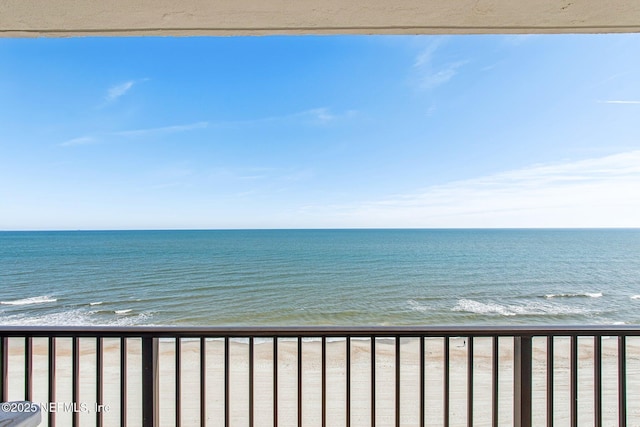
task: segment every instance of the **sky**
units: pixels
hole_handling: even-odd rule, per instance
[[[289,36],[267,37],[0,39],[0,230],[316,228],[443,228],[640,227],[640,34],[614,35],[432,36]]]

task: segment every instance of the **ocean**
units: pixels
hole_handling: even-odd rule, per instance
[[[300,230],[144,231],[0,232],[0,324],[5,325],[380,325],[467,325],[640,324],[640,229],[552,230],[464,230]]]

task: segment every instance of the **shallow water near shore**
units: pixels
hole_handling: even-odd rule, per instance
[[[9,325],[432,325],[451,324],[640,324],[640,230],[301,230],[0,232],[0,324]]]

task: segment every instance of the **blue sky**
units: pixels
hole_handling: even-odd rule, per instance
[[[63,229],[434,227],[640,227],[640,35],[622,35],[518,36],[384,36],[147,38],[0,39],[0,230]]]

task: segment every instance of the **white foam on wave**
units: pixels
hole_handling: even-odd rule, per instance
[[[108,316],[92,311],[87,311],[83,309],[75,309],[71,310],[43,315],[34,315],[20,314],[4,316],[0,316],[0,325],[9,326],[125,326],[148,325],[152,315],[151,313],[140,313],[134,316],[115,316],[112,314]]]
[[[130,309],[125,309],[121,310],[115,310],[114,313],[118,315],[123,315],[128,314],[133,311]]]
[[[407,301],[407,302],[411,310],[423,313],[428,311],[429,307],[425,305],[423,305],[416,301],[412,299],[411,299]]]
[[[56,302],[58,300],[49,296],[39,296],[35,297],[26,298],[12,301],[0,301],[0,304],[5,305],[10,305],[17,306],[26,305],[39,304]]]
[[[592,293],[586,292],[584,293],[575,293],[553,294],[549,294],[545,295],[545,298],[549,299],[554,298],[561,298],[580,297],[599,298],[603,296],[603,292],[596,292]]]
[[[635,300],[640,300],[640,295],[634,295],[629,298]]]
[[[457,305],[451,311],[467,312],[479,314],[496,314],[506,316],[514,316],[518,313],[511,311],[505,306],[499,304],[491,303],[482,303],[477,301],[465,299],[462,299],[457,302]]]
[[[90,306],[94,306],[103,304],[103,302],[101,301],[97,302],[93,302],[89,303]]]
[[[484,303],[468,299],[462,299],[458,301],[456,306],[452,308],[452,311],[465,312],[487,315],[515,316],[522,315],[567,315],[586,314],[588,311],[582,308],[555,304],[529,303],[522,305],[513,305],[493,303]]]

